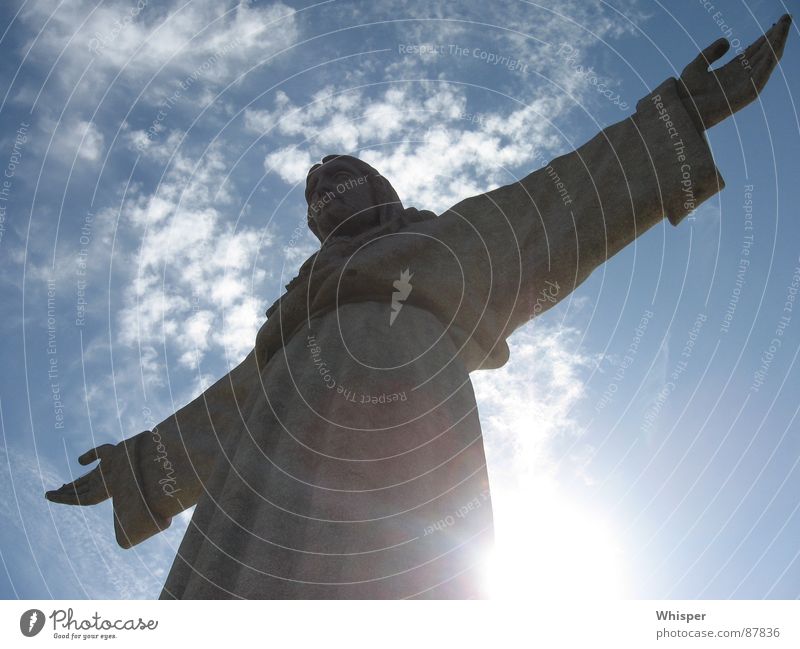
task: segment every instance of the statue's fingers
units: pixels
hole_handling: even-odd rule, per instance
[[[57,490],[49,491],[45,493],[49,499],[49,494],[70,495],[79,494],[85,494],[92,490],[94,485],[102,481],[99,467],[98,467],[69,483],[64,484]]]
[[[747,47],[748,48],[722,68],[735,77],[743,65],[749,71],[753,70],[760,61],[767,59],[780,60],[791,24],[791,16],[785,15],[766,32]]]
[[[51,501],[63,504],[80,504],[81,498],[87,494],[87,488],[85,484],[79,488],[74,482],[63,485],[59,489],[46,492],[45,497]]]
[[[79,486],[79,495],[83,504],[95,504],[103,501],[111,497],[108,484],[101,471],[101,467],[99,467],[85,476],[86,480],[85,485]]]
[[[66,492],[63,487],[57,490],[53,490],[45,492],[45,498],[50,501],[58,504],[79,505],[80,503],[78,494],[73,490],[66,490]]]
[[[733,65],[741,62],[746,61],[752,64],[752,62],[762,46],[766,43],[767,35],[763,33],[759,38],[748,46],[744,51],[727,65]]]
[[[706,71],[712,64],[723,56],[730,49],[730,42],[725,38],[720,38],[707,47],[690,63],[690,67],[695,71]]]
[[[99,503],[110,497],[104,485],[100,484],[99,478],[94,481],[91,476],[84,476],[90,479],[84,480],[80,479],[72,483],[66,484],[59,489],[46,492],[45,497],[52,502],[61,504],[78,505],[91,505]]]
[[[114,448],[114,446],[110,444],[102,444],[90,450],[79,456],[78,460],[81,465],[87,465],[99,459],[108,451]]]
[[[771,70],[777,62],[776,56],[769,44],[765,43],[753,57],[750,61],[751,70],[751,76],[755,82],[756,77],[762,77],[764,70]]]
[[[65,484],[58,490],[65,493],[78,493],[76,494],[86,493],[90,487],[90,483],[88,479],[84,479],[89,477],[84,475],[84,478],[78,479],[70,483]]]
[[[80,506],[88,506],[98,504],[106,500],[108,495],[100,493],[91,492],[81,493],[77,493],[73,491],[59,491],[46,492],[45,497],[53,503]]]
[[[790,16],[786,13],[770,31],[768,38],[772,52],[778,61],[781,59],[788,36],[792,21]]]
[[[757,92],[761,92],[769,79],[777,63],[777,61],[773,54],[761,58],[753,64],[750,78]]]
[[[70,487],[74,489],[78,493],[84,492],[88,489],[90,484],[89,475],[80,478],[67,485],[63,487]]]
[[[764,58],[772,57],[777,60],[781,59],[791,24],[791,18],[786,14],[781,20],[770,28],[760,40],[761,43],[757,51],[753,53],[752,58],[754,62]]]

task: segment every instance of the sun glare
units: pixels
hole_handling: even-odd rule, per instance
[[[532,501],[520,495],[499,490],[494,493],[496,534],[495,551],[487,563],[488,592],[493,599],[581,599],[604,600],[625,598],[627,592],[621,549],[613,534],[613,528],[598,515],[584,510],[552,488]]]

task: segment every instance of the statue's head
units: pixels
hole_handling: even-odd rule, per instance
[[[333,252],[343,255],[342,246],[363,244],[362,233],[367,238],[400,231],[416,223],[437,218],[433,212],[404,207],[392,185],[372,167],[358,158],[345,155],[329,155],[311,168],[307,176],[306,191],[308,227],[326,248],[330,258]],[[298,274],[286,287],[289,293],[303,283],[313,271],[319,260],[317,251],[307,259],[301,267]],[[277,300],[267,311],[268,318],[275,312],[282,300]],[[325,263],[340,263],[341,259],[329,259]],[[338,245],[325,246],[325,242]]]
[[[308,173],[305,193],[308,206],[308,226],[320,241],[356,235],[386,223],[403,212],[403,206],[391,184],[372,167],[358,158],[345,155],[331,155],[323,158],[322,163],[314,165]]]

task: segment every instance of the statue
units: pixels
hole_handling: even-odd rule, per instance
[[[307,176],[308,225],[322,244],[268,312],[251,353],[236,368],[158,426],[114,445],[104,444],[79,457],[81,465],[100,462],[91,472],[45,496],[56,504],[91,505],[112,497],[117,543],[128,549],[169,526],[173,516],[196,504],[196,508],[162,592],[162,598],[468,598],[484,596],[483,562],[493,539],[492,510],[482,438],[469,372],[501,367],[510,357],[506,340],[512,332],[565,297],[597,267],[666,216],[674,226],[724,186],[702,132],[756,99],[782,54],[791,19],[786,16],[730,63],[712,72],[708,67],[729,49],[725,38],[712,44],[684,69],[679,80],[671,77],[638,102],[634,115],[604,130],[586,144],[515,183],[460,202],[441,215],[404,207],[390,183],[368,164],[347,155],[327,156]]]

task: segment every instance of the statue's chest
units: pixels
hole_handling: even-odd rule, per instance
[[[400,359],[398,363],[414,360],[421,352],[441,338],[450,338],[468,371],[482,367],[498,367],[507,360],[508,351],[498,329],[493,306],[487,301],[488,287],[473,276],[483,277],[471,260],[461,259],[434,237],[416,233],[396,233],[367,243],[353,250],[346,257],[322,258],[312,264],[306,264],[300,278],[291,284],[287,293],[268,311],[269,319],[259,333],[256,346],[261,360],[265,361],[297,333],[309,328],[309,321],[329,312],[341,310],[344,305],[373,303],[369,310],[356,312],[362,314],[342,329],[341,337],[344,342],[351,338],[363,347],[363,356],[376,355],[375,365],[380,366],[384,356]],[[428,312],[429,319],[410,315],[411,307]],[[366,335],[377,341],[373,349],[363,341]],[[433,320],[439,324],[432,328],[427,324]]]
[[[403,307],[391,325],[388,305],[378,302],[363,302],[343,305],[338,309],[313,318],[272,357],[261,376],[274,417],[329,449],[349,447],[361,457],[372,457],[388,452],[403,452],[425,442],[476,408],[468,375],[454,344],[439,321],[427,311],[411,306]]]

